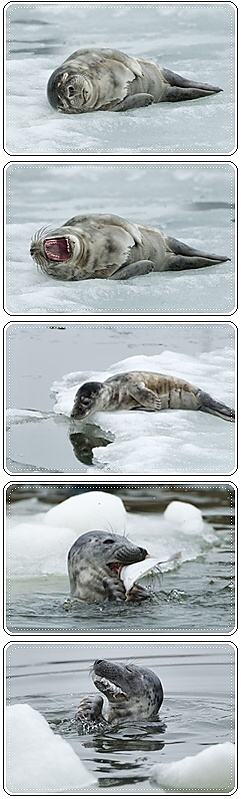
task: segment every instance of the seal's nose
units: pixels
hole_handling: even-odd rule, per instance
[[[33,242],[30,247],[30,254],[33,255],[35,251],[35,245]]]
[[[148,554],[147,550],[143,548],[140,548],[140,551],[143,556],[144,559]]]

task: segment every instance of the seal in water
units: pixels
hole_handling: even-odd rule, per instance
[[[93,666],[92,679],[97,689],[109,700],[103,716],[103,698],[99,696],[85,698],[81,701],[76,714],[76,721],[82,722],[112,723],[121,720],[146,719],[158,717],[158,713],[163,701],[163,690],[161,682],[155,673],[149,669],[132,664],[121,665],[105,660],[96,660]]]
[[[35,234],[31,242],[30,254],[42,271],[55,278],[65,280],[77,280],[98,278],[125,279],[153,272],[181,270],[208,267],[230,260],[227,256],[208,253],[193,248],[180,241],[166,235],[157,229],[131,223],[119,216],[99,214],[100,215],[77,216],[70,219],[60,227],[50,231],[42,229]]]
[[[104,531],[91,531],[80,536],[71,547],[68,554],[68,569],[71,597],[89,602],[101,602],[105,600],[119,600],[140,601],[149,597],[148,593],[144,588],[135,585],[126,595],[124,584],[120,578],[120,573],[123,566],[132,564],[144,560],[148,553],[145,549],[137,546],[125,537]]]
[[[226,405],[215,400],[201,389],[184,380],[172,376],[149,372],[130,372],[114,375],[103,382],[91,381],[82,384],[76,394],[71,415],[72,419],[82,419],[97,411],[132,410],[159,411],[170,409],[201,411],[220,417],[225,420],[235,421],[235,411]]]
[[[147,59],[131,57],[117,50],[103,49],[86,49],[76,51],[65,60],[63,64],[52,73],[47,86],[47,96],[50,104],[54,109],[67,114],[76,114],[97,111],[124,111],[162,102],[175,102],[187,100],[192,100],[215,94],[223,90],[219,87],[187,79]]]

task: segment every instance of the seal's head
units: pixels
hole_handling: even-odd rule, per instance
[[[95,411],[103,409],[102,399],[104,391],[104,387],[102,383],[94,381],[89,381],[80,386],[75,396],[73,408],[71,412],[71,418],[76,419],[82,419]]]
[[[93,90],[92,83],[89,77],[78,69],[78,70],[66,65],[56,69],[52,74],[48,82],[47,89],[47,95],[49,102],[53,108],[63,113],[69,114],[86,112],[88,110],[92,110]]]
[[[96,660],[93,667],[92,678],[96,687],[108,700],[109,705],[108,720],[112,720],[119,717],[131,716],[135,718],[148,718],[157,715],[160,707],[163,701],[163,690],[162,685],[158,677],[149,669],[131,664],[125,665],[121,665],[105,660]]]
[[[68,571],[72,596],[94,602],[99,600],[101,596],[110,599],[118,598],[125,599],[125,589],[120,577],[122,567],[142,561],[147,557],[147,550],[134,544],[124,536],[99,530],[94,530],[81,535],[70,548],[68,555]]]
[[[70,280],[79,279],[80,264],[85,262],[86,244],[84,236],[83,237],[80,230],[77,235],[76,231],[69,226],[62,225],[63,227],[53,231],[47,232],[47,228],[42,228],[33,236],[30,246],[30,254],[37,265],[44,272],[58,279]]]

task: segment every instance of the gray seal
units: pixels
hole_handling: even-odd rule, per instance
[[[77,280],[99,278],[117,279],[122,280],[146,274],[150,272],[175,271],[208,267],[229,260],[227,256],[214,254],[195,249],[169,236],[154,228],[129,222],[123,218],[112,214],[75,216],[58,228],[52,230],[40,229],[33,237],[30,247],[30,254],[42,271],[54,278],[64,280]]]
[[[80,386],[75,396],[73,408],[71,414],[72,419],[83,419],[97,411],[133,410],[158,411],[173,409],[200,411],[214,415],[228,421],[235,422],[235,411],[223,403],[217,401],[201,389],[182,379],[173,376],[150,372],[134,371],[112,376],[102,383],[95,381],[86,382]]]
[[[77,114],[98,111],[124,111],[162,102],[175,102],[187,100],[192,100],[215,94],[223,90],[219,87],[187,79],[147,59],[131,57],[120,51],[107,49],[85,49],[76,51],[65,60],[63,64],[54,71],[49,79],[47,87],[47,96],[50,104],[54,109],[67,114]]]
[[[126,594],[124,585],[120,578],[121,567],[144,560],[147,554],[147,550],[137,546],[125,537],[104,531],[95,530],[81,535],[70,548],[68,555],[68,571],[71,596],[76,599],[91,603],[99,603],[104,600],[131,601],[140,601],[149,597],[146,590],[139,586],[135,586]]]
[[[104,702],[103,697],[98,695],[81,699],[76,715],[76,720],[81,723],[88,722],[111,723],[123,720],[158,718],[158,713],[163,701],[163,687],[157,675],[149,669],[132,664],[122,665],[105,660],[96,660],[93,666],[92,677],[95,686],[107,700],[107,706],[103,716],[103,708]]]

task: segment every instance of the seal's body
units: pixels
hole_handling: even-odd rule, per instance
[[[71,597],[92,603],[97,603],[106,600],[121,600],[140,601],[147,598],[148,594],[142,587],[136,586],[126,595],[124,584],[120,578],[121,567],[144,560],[147,554],[146,550],[135,545],[125,537],[104,531],[91,531],[80,536],[71,547],[68,554],[68,569]]]
[[[200,268],[210,266],[229,259],[225,256],[210,254],[194,249],[154,228],[129,222],[117,215],[100,215],[76,216],[69,220],[60,227],[48,233],[41,229],[33,238],[30,247],[30,253],[37,264],[44,272],[53,277],[64,280],[77,280],[95,278],[125,279],[142,275],[154,271],[169,271]]]
[[[124,719],[139,719],[158,718],[158,713],[163,701],[163,690],[161,682],[155,673],[149,669],[137,666],[133,664],[121,665],[104,660],[98,660],[93,664],[92,679],[96,688],[109,700],[103,716],[103,698],[99,696],[84,698],[80,703],[76,716],[76,720],[81,723],[86,722],[105,722],[112,723]]]
[[[133,410],[160,411],[170,409],[192,410],[196,411],[200,410],[222,418],[229,421],[234,421],[234,410],[222,403],[218,402],[199,388],[184,380],[172,376],[149,372],[127,372],[112,376],[102,383],[93,381],[86,382],[77,390],[71,415],[75,419],[82,419],[97,411]]]
[[[149,105],[153,103],[172,102],[196,99],[223,91],[218,87],[189,80],[170,71],[147,59],[131,57],[120,51],[105,49],[93,49],[91,50],[78,50],[66,59],[63,64],[53,72],[48,82],[47,91],[48,99],[52,107],[63,113],[72,114],[91,112],[99,110],[106,111],[124,111]]]

